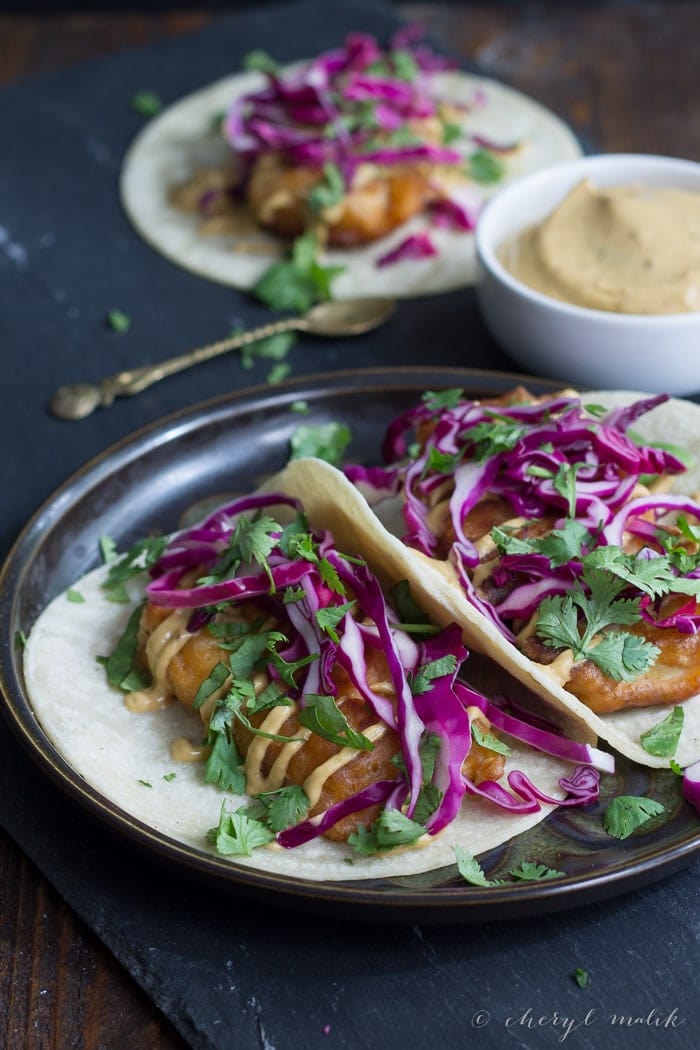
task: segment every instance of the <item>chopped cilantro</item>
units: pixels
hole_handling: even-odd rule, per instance
[[[290,411],[300,414],[305,415],[309,413],[310,409],[307,401],[302,399],[298,399],[293,402],[290,406]]]
[[[468,161],[468,174],[474,181],[485,184],[491,184],[499,182],[505,174],[505,167],[502,161],[488,149],[479,149],[472,154]]]
[[[99,540],[99,548],[103,563],[106,564],[115,560],[117,556],[117,547],[115,542],[110,536],[102,536]]]
[[[291,348],[295,345],[298,336],[293,332],[281,332],[274,335],[253,341],[240,349],[241,366],[247,370],[251,369],[257,360],[275,361],[279,363],[283,362]],[[235,330],[233,334],[238,334]]]
[[[143,787],[152,788],[152,784],[151,783],[147,781],[142,779],[137,779],[137,783]]]
[[[565,872],[559,871],[548,867],[544,864],[530,861],[523,861],[518,869],[514,869],[508,872],[514,879],[522,881],[543,881],[565,876]]]
[[[67,600],[73,603],[80,604],[85,603],[86,599],[77,589],[69,588],[66,592],[66,596]]]
[[[15,633],[14,639],[14,643],[16,648],[22,649],[26,646],[27,642],[27,636],[25,632],[19,629]]]
[[[234,812],[227,811],[224,803],[221,810],[219,824],[208,832],[207,839],[223,855],[236,855],[251,856],[253,849],[266,845],[273,840],[274,834],[261,822],[250,817],[240,809]]]
[[[357,832],[348,837],[348,843],[359,853],[368,855],[381,851],[389,850],[402,845],[410,845],[417,841],[425,832],[425,828],[396,809],[386,810],[385,808],[369,830],[360,826]]]
[[[398,79],[406,81],[413,81],[418,74],[419,70],[416,62],[410,52],[401,50],[395,50],[391,52],[390,58],[393,68],[395,74]]]
[[[176,779],[177,773],[173,771],[163,775],[163,780],[167,782],[171,782]]]
[[[279,832],[298,823],[306,817],[310,806],[310,802],[303,788],[297,785],[292,785],[275,791],[262,793],[256,796],[256,799],[262,802],[265,808],[265,823],[272,832]]]
[[[589,980],[589,975],[587,971],[581,968],[576,968],[573,973],[572,976],[580,988],[584,989],[588,986]]]
[[[349,427],[345,424],[333,421],[325,424],[305,424],[297,428],[290,440],[292,460],[307,457],[314,457],[324,460],[334,466],[339,466],[352,436]]]
[[[338,706],[333,696],[328,695],[306,694],[304,698],[305,706],[299,710],[297,717],[301,724],[323,738],[340,745],[362,750],[373,750],[375,744],[361,733],[354,730]]]
[[[320,182],[312,188],[308,195],[308,201],[311,211],[317,214],[340,203],[345,194],[345,183],[341,172],[337,165],[327,162],[323,167],[323,176]]]
[[[201,682],[194,697],[193,706],[196,710],[202,707],[205,702],[222,688],[229,678],[230,672],[229,668],[223,662],[219,662],[212,670],[205,680]]]
[[[280,68],[278,63],[265,51],[261,49],[256,49],[247,53],[243,59],[242,66],[245,71],[257,71],[265,73],[276,73]]]
[[[458,871],[462,878],[470,884],[481,887],[490,887],[504,884],[503,880],[489,880],[486,876],[478,862],[470,852],[458,846],[454,847]]]
[[[325,631],[334,642],[338,643],[339,639],[336,629],[340,622],[350,610],[353,606],[354,602],[348,602],[338,606],[329,606],[319,609],[316,613],[316,619],[320,628]]]
[[[647,797],[623,796],[618,796],[609,803],[603,815],[603,825],[608,835],[621,839],[626,839],[638,828],[665,811],[665,807],[655,800]]]
[[[158,114],[163,109],[163,104],[159,96],[150,90],[139,90],[130,98],[130,106],[133,112],[145,117],[152,117]]]
[[[448,122],[443,123],[442,138],[443,145],[448,146],[459,140],[462,136],[463,132],[461,126],[458,124]]]
[[[679,776],[683,777],[683,769],[675,759],[671,759],[669,765],[670,770]]]
[[[219,732],[213,733],[210,725],[210,741],[212,748],[207,761],[205,773],[205,779],[206,783],[217,785],[221,790],[240,794],[244,792],[246,780],[243,768],[243,761],[238,751],[234,740],[224,726]]]
[[[480,746],[505,756],[511,755],[511,749],[509,745],[492,734],[484,731],[480,727],[477,721],[471,723],[471,729],[474,740]]]
[[[291,364],[288,362],[280,362],[274,366],[266,376],[266,382],[270,385],[277,385],[287,378],[291,371]]]
[[[107,326],[116,332],[123,333],[129,330],[131,322],[130,316],[120,309],[114,308],[109,311],[106,318]]]
[[[426,391],[423,395],[422,399],[431,412],[439,412],[444,409],[449,409],[456,408],[464,398],[464,390],[460,388],[451,388],[441,391]]]
[[[448,674],[454,674],[457,668],[457,658],[452,654],[448,654],[438,659],[421,666],[410,681],[411,689],[415,696],[429,691],[433,680]]]
[[[129,596],[125,586],[126,581],[141,574],[155,564],[161,556],[167,544],[167,539],[162,537],[144,539],[135,543],[125,554],[118,558],[110,560],[110,568],[106,579],[102,585],[108,599],[115,602],[124,603],[129,602]]]
[[[676,705],[664,719],[640,735],[640,741],[645,751],[652,755],[670,758],[675,754],[683,727],[684,721],[684,709],[680,706]]]
[[[463,435],[464,440],[473,445],[472,455],[476,462],[484,462],[492,457],[501,453],[511,451],[517,444],[527,430],[522,425],[506,417],[499,419],[495,418],[489,421],[483,421],[466,430]]]
[[[129,691],[133,686],[132,674],[134,670],[138,641],[138,634],[143,605],[139,605],[132,611],[125,628],[113,652],[105,663],[108,683],[113,687]]]
[[[331,282],[342,271],[343,267],[325,267],[317,261],[318,243],[314,231],[308,231],[294,242],[291,258],[274,264],[265,273],[253,289],[255,295],[270,308],[278,310],[287,310],[298,313],[306,313],[315,303],[331,299]]]

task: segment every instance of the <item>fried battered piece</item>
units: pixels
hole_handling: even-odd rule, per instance
[[[421,211],[437,194],[431,181],[429,165],[400,165],[389,169],[359,170],[348,191],[339,203],[326,211],[322,217],[329,244],[342,247],[353,247],[372,242],[384,236]],[[260,156],[253,166],[246,188],[247,203],[259,225],[282,237],[290,239],[301,235],[315,217],[310,211],[308,201],[310,191],[322,181],[323,175],[317,168],[292,165],[277,153]]]
[[[254,733],[239,720],[235,720],[232,730],[237,749],[245,761],[247,781],[251,794],[291,785],[303,786],[311,796],[310,816],[314,816],[380,780],[396,780],[402,774],[394,759],[401,749],[397,732],[380,722],[372,709],[360,695],[344,669],[336,664],[332,673],[335,702],[353,730],[374,737],[372,750],[345,748],[307,729],[299,723],[296,706],[273,708],[278,720],[272,732],[290,741],[269,740]],[[165,668],[165,687],[175,699],[192,709],[199,686],[226,656],[216,638],[204,627],[189,635]],[[498,779],[502,775],[505,761],[502,756],[474,742],[464,766],[465,774],[475,782]],[[393,688],[384,652],[368,648],[366,652],[366,679],[371,688],[380,695],[392,696]],[[361,826],[369,826],[379,815],[382,806],[378,804],[343,818],[325,833],[333,841],[344,841]],[[143,663],[147,665],[146,648],[148,637],[174,611],[147,604],[142,614],[139,644]],[[262,618],[261,610],[252,601],[231,607],[237,617],[249,623]],[[250,717],[251,724],[268,732],[273,728],[265,723],[271,711],[260,711]],[[260,672],[253,680],[257,695],[264,690],[270,680]],[[207,701],[199,711],[206,724],[211,716],[214,701]],[[492,731],[481,715],[478,720],[484,731]]]

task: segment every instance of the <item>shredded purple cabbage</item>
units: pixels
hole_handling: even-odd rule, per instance
[[[454,623],[433,636],[413,637],[397,625],[399,618],[366,565],[339,552],[328,532],[307,530],[303,517],[295,527],[305,542],[290,547],[289,535],[269,512],[282,507],[292,514],[302,512],[298,502],[275,493],[235,500],[214,511],[205,520],[173,537],[151,572],[147,593],[150,602],[163,607],[192,609],[190,627],[193,631],[213,617],[219,603],[253,602],[282,625],[283,638],[275,650],[283,664],[300,664],[290,685],[272,656],[264,656],[267,678],[283,686],[289,699],[303,709],[311,696],[335,695],[333,672],[339,666],[375,717],[397,734],[401,761],[395,780],[379,780],[321,813],[277,834],[278,843],[292,848],[326,832],[344,817],[381,802],[385,809],[400,809],[411,818],[425,786],[421,747],[426,738],[436,738],[440,745],[429,778],[438,800],[424,824],[427,833],[435,835],[455,819],[466,793],[476,791],[502,806],[498,785],[475,789],[464,776],[463,767],[471,746],[470,705],[485,713],[495,726],[535,747],[576,763],[585,762],[609,769],[598,751],[566,740],[505,713],[455,679],[466,656],[459,627]],[[251,564],[242,564],[239,525],[243,514],[254,522],[262,512],[270,543],[264,557],[251,555]],[[373,654],[381,654],[390,686],[373,687],[368,667]],[[322,626],[323,613],[335,606],[340,608],[331,631]],[[528,780],[527,797],[547,800]],[[426,670],[451,656],[439,673]],[[411,684],[423,674],[420,689]],[[523,793],[517,779],[510,785]],[[344,607],[350,597],[352,612]],[[235,550],[233,562],[225,560]]]

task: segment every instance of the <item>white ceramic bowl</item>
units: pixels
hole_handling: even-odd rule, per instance
[[[479,264],[478,298],[485,321],[495,339],[521,365],[534,374],[546,375],[581,386],[631,389],[676,394],[700,392],[700,312],[666,315],[622,314],[569,305],[531,289],[509,273],[495,255],[502,243],[522,230],[543,220],[579,181],[589,177],[596,186],[632,184],[700,190],[700,164],[675,158],[629,154],[613,154],[585,157],[527,176],[501,191],[486,207],[477,226],[476,241]]]

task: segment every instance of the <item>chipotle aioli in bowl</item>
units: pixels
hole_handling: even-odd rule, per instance
[[[588,179],[578,184],[561,203],[540,225],[533,226],[501,245],[497,255],[506,269],[523,283],[541,293],[572,304],[599,310],[632,314],[670,314],[700,311],[700,193],[690,190],[625,185],[596,188]]]

